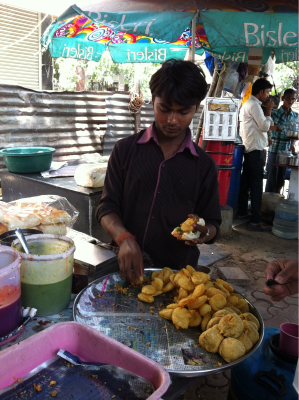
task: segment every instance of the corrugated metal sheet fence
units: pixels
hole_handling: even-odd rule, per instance
[[[54,92],[47,91],[41,92],[23,88],[18,86],[0,85],[0,148],[24,146],[47,146],[56,148],[54,159],[59,160],[72,160],[79,159],[83,154],[96,152],[106,155],[110,154],[114,145],[118,140],[134,133],[134,115],[129,112],[128,108],[129,96],[127,92]],[[155,120],[152,104],[144,104],[141,110],[140,125],[141,129],[146,129]],[[199,111],[194,117],[194,125],[193,129],[196,133],[201,107]],[[5,168],[4,159],[0,156],[0,168]]]
[[[134,117],[128,112],[128,93],[94,92],[39,92],[16,86],[0,85],[0,148],[23,146],[46,146],[55,147],[56,151],[54,156],[56,160],[72,160],[80,158],[81,154],[96,152],[103,154],[104,148],[106,153],[110,154],[113,144],[120,138],[134,133]],[[0,168],[5,168],[2,156],[0,162]],[[107,137],[104,144],[104,137],[107,130]]]

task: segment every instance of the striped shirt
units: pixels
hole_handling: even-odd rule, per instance
[[[278,125],[282,130],[282,132],[278,132],[270,131],[271,135],[271,139],[273,143],[269,148],[269,152],[277,153],[284,150],[289,150],[291,142],[291,138],[287,138],[287,125],[288,123],[297,119],[298,121],[298,114],[291,109],[288,116],[282,106],[278,110],[273,110],[271,116],[275,125]]]
[[[166,266],[176,269],[180,269],[188,264],[194,266],[198,264],[199,251],[197,246],[186,246],[183,241],[179,241],[171,235],[172,230],[186,220],[189,214],[194,213],[215,226],[218,233],[221,222],[221,216],[218,189],[217,169],[214,160],[200,148],[192,142],[190,129],[186,133],[186,138],[176,153],[166,160],[157,139],[153,124],[148,129],[116,142],[109,160],[102,198],[96,212],[96,217],[99,222],[104,215],[114,212],[119,215],[126,229],[136,236],[136,240],[143,251],[149,254],[157,268]],[[214,239],[209,242],[214,243]]]

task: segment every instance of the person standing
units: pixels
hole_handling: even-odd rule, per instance
[[[266,187],[265,191],[268,192],[280,193],[284,183],[286,168],[275,166],[277,153],[286,150],[294,151],[294,143],[296,139],[287,138],[287,125],[292,121],[298,119],[298,113],[294,112],[291,108],[296,99],[296,91],[292,89],[287,89],[282,97],[283,103],[279,109],[273,110],[271,116],[274,122],[280,129],[273,130],[271,126],[270,130],[272,144],[269,148],[268,152],[267,173],[268,173]]]
[[[242,219],[248,218],[248,205],[249,189],[251,193],[251,213],[249,227],[265,231],[270,231],[271,227],[262,223],[260,216],[260,212],[262,200],[264,164],[264,149],[270,144],[267,133],[274,124],[271,118],[271,111],[274,105],[273,101],[268,97],[272,86],[266,79],[262,78],[253,83],[252,90],[252,94],[242,108],[240,114],[240,135],[243,141],[244,148],[244,156],[243,169],[241,177],[238,204],[238,213],[237,218]],[[266,110],[264,115],[261,104],[266,101]]]
[[[115,145],[109,160],[102,197],[96,212],[97,219],[111,239],[119,246],[118,261],[121,272],[129,282],[133,282],[132,275],[133,269],[137,284],[143,273],[144,266],[142,256],[142,251],[148,254],[157,268],[169,267],[177,269],[190,265],[196,267],[199,254],[198,244],[212,244],[218,235],[221,218],[216,164],[212,158],[193,142],[189,126],[207,92],[207,85],[202,70],[190,61],[169,60],[151,77],[150,84],[155,122],[145,130],[118,141]],[[189,214],[196,214],[205,220],[205,226],[193,225],[194,229],[200,232],[200,237],[191,241],[179,241],[170,233],[188,218]]]

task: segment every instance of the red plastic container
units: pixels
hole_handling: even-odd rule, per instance
[[[147,400],[159,400],[167,390],[170,383],[170,377],[166,371],[162,366],[137,352],[88,326],[77,322],[67,322],[54,325],[0,352],[0,365],[6,367],[1,369],[0,380],[0,390],[14,383],[16,379],[21,378],[41,364],[56,355],[59,349],[64,349],[77,356],[83,361],[88,362],[98,362],[109,363],[125,369],[145,378],[151,381],[156,390]]]
[[[222,141],[208,141],[207,147],[206,150],[207,152],[226,153],[233,153],[234,151],[234,143],[230,142]],[[200,146],[202,142],[202,136],[200,136],[199,145]]]
[[[225,206],[227,203],[228,194],[229,190],[230,180],[233,167],[223,167],[219,166],[218,169],[219,194],[220,204],[221,206]]]
[[[207,152],[215,161],[217,165],[222,166],[231,166],[233,162],[233,159],[234,153],[222,153],[207,151]]]

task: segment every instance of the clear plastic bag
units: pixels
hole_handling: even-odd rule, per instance
[[[65,235],[69,229],[71,229],[77,220],[79,213],[69,202],[66,198],[55,195],[44,195],[34,197],[21,199],[7,203],[0,202],[0,234],[17,228],[24,229],[36,229],[48,234],[52,234]]]

